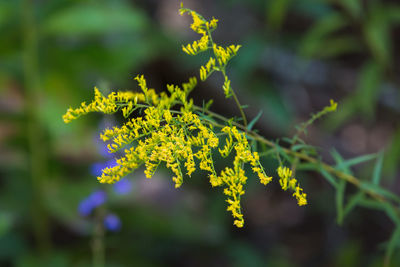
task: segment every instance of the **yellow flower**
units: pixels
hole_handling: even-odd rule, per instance
[[[296,198],[299,206],[306,205],[307,203],[306,194],[302,192],[303,190],[296,179],[292,177],[292,172],[289,168],[280,166],[277,168],[278,175],[280,178],[280,184],[283,190],[291,189],[291,190],[295,191],[293,194]]]
[[[207,50],[208,48],[209,40],[209,36],[207,35],[203,35],[199,41],[195,41],[191,44],[187,44],[186,46],[182,46],[182,50],[189,55],[196,55]]]
[[[332,112],[336,111],[337,109],[337,104],[338,106],[337,102],[336,102],[332,99],[330,99],[330,106],[326,107],[327,111]]]

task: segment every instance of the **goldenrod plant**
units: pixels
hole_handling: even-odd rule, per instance
[[[201,53],[209,53],[211,56],[199,71],[200,80],[205,81],[215,73],[220,73],[224,80],[221,93],[235,102],[241,115],[240,119],[230,119],[211,111],[210,105],[196,106],[189,95],[199,82],[194,76],[180,86],[171,84],[166,86],[166,92],[158,93],[147,85],[144,75],[137,75],[135,79],[140,87],[140,92],[113,92],[105,96],[95,87],[94,98],[88,105],[84,102],[77,108],[69,108],[63,118],[66,123],[92,112],[111,114],[121,112],[126,121],[122,126],[104,130],[99,137],[108,144],[109,152],[124,154],[116,160],[116,166],[103,169],[98,179],[100,183],[114,183],[144,165],[146,178],[151,178],[161,164],[165,166],[172,172],[172,180],[176,188],[180,188],[186,177],[190,177],[195,171],[204,171],[212,187],[222,187],[228,205],[227,210],[232,213],[234,226],[244,227],[244,219],[240,200],[245,193],[246,181],[255,175],[263,185],[268,185],[276,177],[283,191],[290,191],[299,206],[306,206],[309,202],[301,184],[301,177],[296,176],[296,170],[313,170],[319,172],[336,190],[338,223],[357,205],[383,209],[397,225],[395,232],[387,247],[387,263],[397,243],[397,239],[400,235],[400,225],[399,210],[400,198],[379,186],[381,161],[377,155],[369,155],[346,161],[336,153],[332,154],[338,163],[334,167],[322,162],[314,147],[305,144],[301,136],[314,121],[337,110],[337,103],[331,100],[328,106],[311,116],[310,120],[300,125],[295,135],[291,138],[283,138],[277,141],[271,141],[265,138],[252,129],[259,116],[248,123],[244,110],[232,86],[226,68],[232,58],[236,56],[241,46],[234,44],[225,47],[213,42],[212,33],[217,27],[218,19],[207,20],[195,11],[181,7],[180,14],[189,14],[193,20],[190,28],[200,35],[200,39],[182,47],[183,52],[191,56],[195,56]],[[361,180],[353,176],[349,168],[353,165],[378,157],[372,182]],[[261,162],[268,157],[278,161],[276,173],[267,173]],[[345,188],[347,183],[352,184],[360,190],[345,203]],[[214,163],[216,157],[225,158],[225,168],[217,169]]]

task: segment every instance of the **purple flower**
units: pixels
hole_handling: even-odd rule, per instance
[[[100,190],[93,192],[88,198],[90,202],[91,202],[94,207],[94,208],[101,205],[106,202],[107,197],[106,193],[104,191]]]
[[[81,216],[87,216],[91,213],[93,209],[93,205],[92,204],[89,200],[90,199],[86,198],[80,202],[78,207],[78,211]]]
[[[104,163],[96,163],[91,166],[90,171],[92,175],[97,177],[102,175],[102,170],[108,167],[108,168],[115,167],[117,164],[115,159],[111,159]]]
[[[103,156],[105,158],[112,158],[113,154],[114,153],[110,153],[107,147],[107,143],[104,143],[97,135],[94,139],[95,141],[95,145],[99,154]],[[101,130],[105,128],[111,128],[116,125],[115,124],[115,123],[104,122],[100,124],[99,130]]]
[[[105,203],[107,196],[105,192],[101,190],[99,190],[94,192],[86,198],[81,201],[78,207],[78,211],[81,216],[89,216],[92,211],[92,210],[101,205]]]
[[[109,230],[114,232],[119,230],[121,227],[121,222],[119,218],[119,217],[114,214],[108,214],[104,219],[104,224],[105,228]]]
[[[101,155],[106,158],[111,158],[113,157],[113,153],[110,153],[106,145],[105,144],[101,144],[99,145],[98,146],[98,150]]]
[[[117,182],[113,185],[113,189],[115,193],[121,195],[125,195],[131,192],[132,188],[132,183],[129,179],[125,178]]]

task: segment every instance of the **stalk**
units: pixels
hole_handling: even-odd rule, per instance
[[[26,104],[25,108],[27,123],[27,134],[29,153],[29,166],[31,181],[32,202],[30,202],[33,222],[33,230],[38,249],[41,255],[47,254],[50,249],[50,238],[48,218],[43,203],[44,183],[47,172],[46,155],[44,147],[43,129],[40,126],[40,121],[36,109],[39,105],[40,87],[38,64],[38,38],[36,24],[34,16],[34,12],[35,6],[32,0],[24,0],[22,6],[22,28],[24,53],[23,56],[23,68],[25,84],[25,98]]]

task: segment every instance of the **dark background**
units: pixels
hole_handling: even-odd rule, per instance
[[[167,83],[179,84],[198,73],[198,68],[208,60],[205,56],[191,57],[182,52],[181,46],[199,37],[188,29],[191,21],[188,16],[178,16],[180,1],[170,0],[117,1],[61,0],[0,0],[0,266],[90,266],[94,258],[101,257],[94,243],[104,245],[106,266],[381,266],[386,243],[394,226],[382,211],[357,208],[346,217],[343,226],[336,225],[335,190],[318,174],[304,171],[297,174],[309,198],[309,206],[298,207],[293,197],[281,191],[276,181],[266,188],[250,177],[243,203],[246,226],[242,229],[234,228],[221,189],[212,189],[201,172],[187,179],[180,189],[174,189],[170,173],[161,170],[150,180],[145,179],[141,169],[129,176],[131,190],[125,195],[118,194],[112,186],[97,183],[93,168],[108,161],[98,137],[100,131],[107,126],[120,123],[119,117],[94,114],[65,125],[61,118],[66,110],[92,98],[95,85],[105,94],[114,90],[138,89],[133,77],[144,74],[150,87],[164,90]],[[324,160],[333,163],[329,153],[334,148],[346,159],[383,150],[385,155],[382,184],[394,193],[400,194],[400,93],[399,89],[400,5],[399,1],[355,0],[194,1],[185,0],[183,6],[196,10],[207,18],[216,17],[220,22],[213,39],[222,45],[242,44],[238,55],[227,68],[234,88],[243,104],[250,105],[245,111],[250,121],[260,110],[264,113],[255,126],[266,137],[272,139],[292,135],[297,124],[308,119],[310,114],[324,108],[331,98],[339,102],[338,111],[311,126],[305,139],[308,143],[318,147]],[[200,106],[203,100],[215,99],[211,110],[230,117],[239,115],[233,101],[224,99],[221,76],[216,75],[198,86],[191,96]],[[107,201],[87,217],[79,213],[78,207],[91,193],[100,190],[107,193]],[[102,228],[100,219],[110,212],[120,219],[120,230],[112,231]],[[370,179],[374,161],[352,168],[359,179]],[[268,159],[263,163],[270,172],[276,167],[276,162]],[[398,248],[393,259],[393,266],[400,266]],[[355,188],[348,186],[347,194],[355,193]],[[100,226],[105,232],[96,238]],[[217,162],[217,166],[223,167],[225,162]]]

